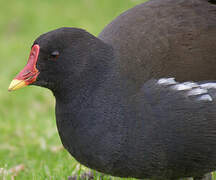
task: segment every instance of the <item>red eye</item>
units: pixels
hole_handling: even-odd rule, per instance
[[[59,57],[59,52],[58,51],[54,51],[51,53],[51,57],[55,59]]]

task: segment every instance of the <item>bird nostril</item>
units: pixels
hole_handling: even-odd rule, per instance
[[[27,71],[23,74],[23,78],[24,77],[30,74],[31,72],[32,71]]]
[[[31,76],[26,78],[25,81],[30,80],[34,77],[33,75]]]

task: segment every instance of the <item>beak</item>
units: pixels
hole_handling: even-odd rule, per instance
[[[40,48],[37,44],[33,46],[31,51],[30,54],[27,65],[24,68],[12,81],[9,86],[8,90],[11,91],[19,89],[28,85],[36,81],[37,77],[39,73],[38,68],[37,70],[36,65],[38,58]]]
[[[11,91],[16,90],[23,87],[27,86],[27,85],[24,80],[21,80],[16,79],[12,80],[12,81],[9,86],[8,91]]]

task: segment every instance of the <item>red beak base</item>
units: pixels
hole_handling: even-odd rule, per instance
[[[38,69],[36,68],[36,64],[38,59],[40,48],[40,46],[36,44],[32,47],[29,58],[27,64],[23,69],[13,80],[10,85],[8,89],[10,91],[15,90],[28,85],[36,81],[36,79],[39,73]]]

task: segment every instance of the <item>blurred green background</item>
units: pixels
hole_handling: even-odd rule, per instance
[[[108,0],[104,1],[100,0],[39,0],[35,1],[23,0],[1,0],[0,9],[0,179],[6,180],[9,179],[53,179],[67,179],[68,176],[79,174],[86,169],[81,166],[63,149],[56,129],[54,109],[55,101],[50,91],[42,88],[30,86],[11,93],[7,91],[8,85],[13,78],[24,66],[27,61],[32,42],[41,34],[59,27],[79,27],[85,29],[91,33],[96,35],[111,21],[122,12],[132,7],[145,1],[146,0]],[[104,179],[111,179],[107,175]],[[95,179],[100,177],[96,174]]]

